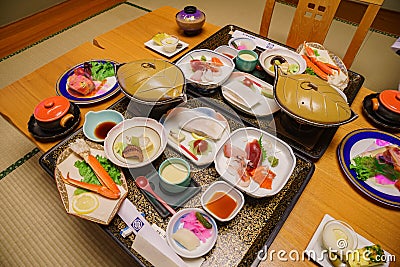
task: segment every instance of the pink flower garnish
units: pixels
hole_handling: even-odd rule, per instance
[[[384,176],[384,175],[379,174],[375,176],[375,180],[378,184],[385,185],[390,185],[395,184],[395,181],[392,181]]]
[[[384,140],[376,139],[375,143],[379,146],[386,146],[391,144],[389,142]]]

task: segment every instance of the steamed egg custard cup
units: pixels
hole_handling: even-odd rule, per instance
[[[190,166],[187,161],[180,158],[170,158],[161,163],[159,168],[160,186],[170,193],[179,193],[187,189],[189,185],[191,180],[190,175]]]
[[[255,52],[251,50],[240,50],[236,58],[236,66],[239,70],[247,72],[250,72],[254,70],[258,62],[258,54]]]

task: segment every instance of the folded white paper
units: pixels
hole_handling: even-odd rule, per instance
[[[118,214],[127,225],[132,228],[136,236],[132,247],[147,260],[156,267],[161,266],[182,267],[187,265],[169,246],[165,240],[160,236],[138,211],[131,201],[125,199],[120,208]]]

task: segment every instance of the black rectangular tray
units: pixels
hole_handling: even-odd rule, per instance
[[[229,104],[223,97],[220,88],[209,91],[198,89],[189,84],[187,90],[188,93],[194,97],[204,97],[211,98],[218,101],[212,103],[215,108],[226,116],[230,116],[239,117],[247,126],[251,126],[262,129],[273,134],[287,143],[297,152],[316,162],[324,154],[339,127],[322,128],[314,127],[300,127],[288,130],[284,125],[289,125],[286,122],[288,116],[284,112],[279,111],[270,116],[258,118],[242,112]],[[234,25],[227,25],[189,51],[200,49],[208,49],[213,50],[222,45],[227,45],[229,40],[233,37],[229,33],[232,31],[238,30],[290,49],[289,47]],[[364,77],[348,69],[349,79],[349,83],[344,92],[347,97],[349,105],[353,102],[364,81]],[[255,69],[251,74],[273,86],[274,78],[269,75],[263,70]],[[263,50],[257,46],[256,52],[260,54]]]
[[[205,260],[204,266],[250,266],[256,259],[258,252],[270,246],[313,174],[315,167],[313,162],[296,153],[296,165],[293,172],[284,188],[277,195],[257,199],[245,195],[245,203],[241,211],[232,221],[218,224],[219,234],[216,245],[211,251],[204,256]],[[142,174],[127,169],[123,171],[126,175],[129,192],[127,198],[143,213],[150,224],[154,223],[165,230],[169,220],[158,213],[154,206],[149,203],[148,196],[141,191],[135,184],[132,176],[140,175]],[[128,253],[142,265],[151,266],[144,258],[131,248],[135,236],[131,235],[123,239],[119,232],[127,226],[119,216],[115,216],[108,226],[100,226]],[[57,159],[64,149],[77,138],[85,138],[82,129],[80,129],[42,155],[38,162],[52,177]],[[211,183],[220,179],[213,163],[206,167],[198,167],[190,163],[194,174],[191,178],[200,186],[202,191]],[[153,170],[157,170],[162,161],[171,157],[183,157],[168,145],[163,154],[152,163]],[[189,100],[185,105],[190,108],[205,106],[211,107],[209,101],[216,100],[203,98],[194,98],[189,95]],[[110,107],[128,116],[127,108],[130,102],[126,97],[120,100]],[[201,207],[200,202],[201,192],[200,192],[183,205],[185,207]],[[226,117],[232,131],[245,126],[236,118]],[[161,116],[155,109],[154,116]]]

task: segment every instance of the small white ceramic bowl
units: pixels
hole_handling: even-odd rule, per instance
[[[238,54],[238,50],[235,49],[227,45],[223,45],[218,47],[214,50],[214,51],[229,57],[232,59],[236,58],[237,54]]]
[[[201,197],[201,203],[204,210],[218,220],[223,222],[232,220],[236,216],[243,206],[245,201],[242,193],[236,189],[231,185],[223,181],[217,181],[210,185],[206,191],[205,191]],[[226,194],[232,198],[236,202],[236,206],[233,210],[229,215],[229,216],[225,218],[221,218],[208,209],[207,205],[216,192],[222,192]]]
[[[303,73],[306,69],[307,65],[306,66],[306,62],[302,57],[302,56],[295,52],[287,49],[276,48],[276,49],[265,50],[260,54],[259,59],[260,64],[265,71],[271,76],[275,76],[275,72],[269,68],[272,66],[271,61],[272,60],[276,57],[283,58],[290,64],[298,64],[299,68],[297,72],[292,74],[299,74]]]
[[[243,37],[236,37],[238,38],[234,38],[230,39],[228,43],[229,47],[233,48],[236,50],[253,50],[256,48],[256,44],[255,41],[249,38]],[[236,44],[237,48],[234,47],[233,42]]]
[[[108,132],[111,128],[124,120],[124,118],[122,114],[114,110],[104,110],[96,112],[90,110],[85,116],[85,121],[83,127],[83,131],[85,136],[89,139],[96,142],[103,142]]]

